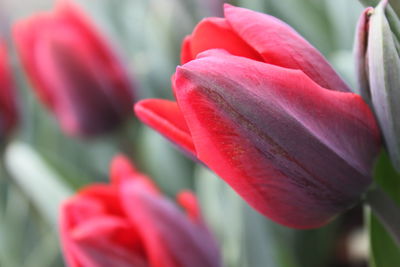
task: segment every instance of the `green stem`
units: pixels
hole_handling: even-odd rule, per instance
[[[400,248],[400,207],[393,201],[391,197],[386,194],[380,187],[376,186],[376,187],[368,192],[366,196],[366,201],[370,207],[372,211],[380,221],[384,225],[386,229],[391,235],[395,242]]]

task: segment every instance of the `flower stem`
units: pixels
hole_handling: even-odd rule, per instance
[[[400,248],[400,207],[395,203],[393,199],[389,196],[378,186],[368,192],[365,199],[372,211],[390,234],[395,242]]]

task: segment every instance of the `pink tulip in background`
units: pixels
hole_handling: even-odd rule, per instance
[[[141,120],[161,133],[212,169],[253,207],[276,222],[295,228],[312,228],[324,225],[336,215],[355,204],[371,183],[371,169],[380,147],[380,133],[372,112],[360,96],[354,94],[318,51],[289,26],[274,17],[242,8],[225,5],[225,18],[207,18],[201,21],[183,43],[181,58],[183,66],[178,67],[172,79],[172,85],[177,102],[159,99],[144,100],[135,105],[136,114]]]
[[[221,260],[218,248],[214,238],[205,225],[195,196],[190,191],[183,191],[177,196],[177,200],[185,210],[186,214],[160,192],[148,177],[136,171],[127,158],[118,155],[111,163],[111,184],[94,184],[81,189],[76,195],[64,202],[61,209],[60,225],[61,239],[65,259],[69,267],[83,266],[88,267],[130,266],[179,267],[216,267],[221,266]]]
[[[51,110],[59,121],[63,130],[69,135],[92,136],[108,132],[117,128],[127,116],[134,99],[132,86],[126,70],[108,42],[101,35],[80,9],[69,1],[60,1],[54,11],[34,15],[27,19],[17,22],[14,27],[14,37],[22,63],[40,100]]]

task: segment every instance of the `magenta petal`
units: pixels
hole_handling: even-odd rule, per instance
[[[162,197],[147,193],[142,187],[141,181],[137,180],[125,181],[121,189],[123,203],[127,214],[140,233],[145,245],[147,253],[151,266],[158,267],[173,267],[177,266],[204,267],[209,267],[220,266],[220,259],[217,247],[212,237],[203,225],[191,221],[174,205],[168,200]]]
[[[227,20],[237,34],[260,54],[264,57],[265,62],[282,67],[301,70],[313,80],[321,86],[332,90],[348,92],[351,90],[338,75],[319,51],[315,48],[288,25],[274,17],[246,9],[240,8],[225,4],[225,16]]]
[[[178,68],[176,75],[175,90],[178,103],[189,127],[198,158],[225,180],[246,200],[255,208],[277,222],[296,228],[310,228],[323,225],[338,213],[352,205],[371,182],[370,171],[380,143],[379,132],[371,111],[358,95],[333,91],[322,88],[300,71],[287,69],[240,57],[213,53],[209,56],[203,56]]]

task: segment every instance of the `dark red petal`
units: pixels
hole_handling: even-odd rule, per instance
[[[321,86],[328,89],[339,91],[350,92],[349,88],[333,69],[320,52],[318,51],[292,28],[283,22],[274,17],[246,9],[240,8],[225,4],[225,16],[234,31],[245,41],[259,53],[261,54],[265,62],[282,67],[301,70],[313,80]]]
[[[0,40],[0,97],[0,118],[1,116],[0,125],[0,137],[4,137],[9,134],[16,125],[18,120],[18,113],[16,101],[16,90],[10,67],[8,58],[7,51],[5,44]]]
[[[207,230],[203,225],[191,222],[178,208],[165,198],[147,193],[143,188],[143,183],[139,180],[126,180],[121,187],[122,197],[125,209],[132,223],[136,225],[144,242],[149,260],[150,265],[156,267],[173,267],[177,266],[204,267],[220,266],[220,261],[219,252],[215,242]]]
[[[59,35],[55,36],[55,32],[50,33],[49,40],[44,35],[39,42],[43,46],[37,62],[39,69],[42,73],[46,73],[46,81],[58,95],[56,113],[64,102],[63,110],[59,110],[58,115],[65,130],[71,134],[76,135],[89,135],[98,134],[112,130],[119,124],[124,117],[124,113],[128,110],[123,111],[120,107],[131,106],[132,102],[124,104],[124,102],[117,103],[113,92],[117,92],[119,89],[113,85],[106,68],[99,61],[94,51],[97,47],[91,47],[79,32],[67,25],[58,28]]]
[[[113,85],[107,89],[110,91],[108,93],[111,97],[110,101],[115,101],[115,105],[119,107],[123,113],[129,112],[134,99],[132,83],[126,70],[120,59],[116,54],[116,50],[108,41],[98,29],[93,25],[91,20],[84,14],[80,8],[71,1],[68,0],[60,1],[54,13],[59,18],[58,19],[80,31],[81,34],[89,44],[93,49],[91,52],[99,62],[98,66],[105,70],[101,73],[107,74],[107,79]]]
[[[190,37],[188,37],[184,40],[181,58],[185,60],[184,63],[195,58],[200,53],[209,49],[213,49],[218,48],[226,50],[232,54],[262,61],[262,57],[250,46],[238,36],[224,18],[216,18],[212,17],[203,19],[196,27]]]
[[[190,133],[183,116],[176,102],[167,100],[155,99],[147,99],[139,102],[134,106],[134,110],[138,118],[143,122],[156,130],[181,147],[191,155],[195,155],[196,154]]]
[[[177,68],[175,87],[178,103],[190,129],[198,157],[202,161],[226,181],[255,208],[277,222],[296,228],[311,228],[323,225],[339,212],[352,205],[371,182],[370,173],[372,165],[380,144],[379,131],[373,116],[368,107],[358,95],[327,90],[319,86],[300,71],[287,69],[240,57],[231,56],[224,53],[218,54],[214,52],[211,56],[203,56]]]

